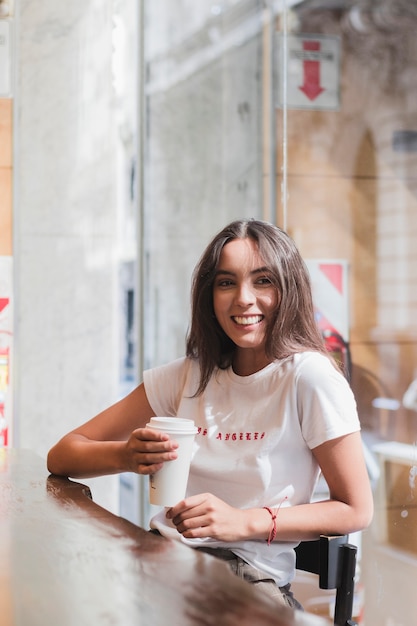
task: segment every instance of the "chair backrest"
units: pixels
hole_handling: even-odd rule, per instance
[[[338,626],[357,626],[356,622],[352,620],[357,547],[348,542],[348,535],[342,536],[322,536],[316,541],[302,541],[296,549],[296,568],[319,575],[319,588],[324,589],[336,589],[334,624]]]

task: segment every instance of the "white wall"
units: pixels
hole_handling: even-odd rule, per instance
[[[110,0],[73,0],[69,2],[20,0],[16,7],[15,179],[14,219],[15,299],[14,445],[32,449],[43,457],[59,437],[118,399],[119,383],[118,240],[118,172],[121,166],[116,161],[118,143],[117,110],[114,86],[114,3]],[[111,509],[118,509],[118,477],[93,480],[93,499]]]

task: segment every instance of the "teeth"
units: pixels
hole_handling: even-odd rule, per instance
[[[236,323],[242,325],[249,325],[258,323],[262,320],[262,316],[258,315],[254,316],[244,317],[238,317],[236,316],[233,318]]]

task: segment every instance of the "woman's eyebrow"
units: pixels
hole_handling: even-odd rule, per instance
[[[224,275],[234,276],[237,274],[234,271],[220,268],[216,272],[215,276]],[[263,267],[257,268],[251,271],[250,274],[253,275],[270,272],[269,268],[265,266]]]
[[[268,267],[264,266],[259,268],[258,268],[251,272],[252,274],[263,273],[269,273],[270,271],[270,269]]]
[[[223,275],[235,275],[235,272],[229,270],[223,269],[218,269],[215,274],[216,276]]]

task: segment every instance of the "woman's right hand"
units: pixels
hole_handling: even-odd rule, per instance
[[[146,475],[152,474],[160,470],[164,462],[170,461],[177,458],[177,452],[178,444],[175,440],[170,439],[169,435],[150,428],[137,428],[130,435],[125,445],[125,463],[128,471]]]
[[[148,402],[143,382],[130,393],[130,394],[77,428],[68,433],[51,448],[48,454],[47,464],[49,471],[53,474],[77,478],[88,478],[130,471],[141,474],[151,474],[159,470],[164,462],[175,459],[178,445],[174,440],[170,440],[168,435],[147,427],[150,418],[156,416]]]

